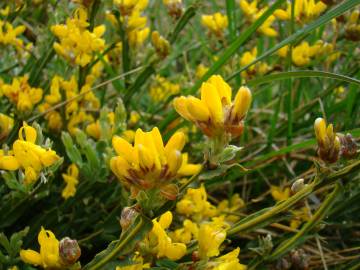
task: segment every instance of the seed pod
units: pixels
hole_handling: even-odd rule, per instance
[[[138,212],[133,208],[135,207],[125,207],[122,211],[120,221],[120,223],[122,230],[126,230],[131,224],[138,214]]]
[[[60,242],[59,247],[59,254],[62,261],[65,265],[73,265],[78,260],[81,255],[81,250],[76,240],[73,240],[68,237],[64,237]]]

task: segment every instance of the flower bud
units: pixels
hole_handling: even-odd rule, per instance
[[[332,123],[327,126],[325,120],[321,118],[317,118],[314,123],[315,134],[318,144],[318,151],[317,151],[319,156],[322,160],[327,162],[332,163],[337,161],[340,153],[340,149],[341,145],[339,137],[335,134]]]
[[[120,223],[122,230],[126,230],[131,224],[138,214],[138,213],[134,207],[126,207],[122,210],[121,214]]]
[[[302,178],[297,180],[292,184],[291,189],[292,193],[294,194],[298,192],[303,189],[305,185],[304,184],[304,179]]]
[[[247,87],[241,86],[235,98],[234,105],[231,112],[231,120],[241,120],[246,114],[249,109],[250,105],[251,105],[252,97],[250,89]]]
[[[344,136],[339,136],[340,141],[341,145],[341,155],[346,158],[353,158],[356,156],[357,152],[357,147],[356,143],[351,134],[350,135],[349,133]]]
[[[170,50],[170,44],[165,38],[160,35],[158,31],[153,31],[151,37],[152,43],[155,48],[157,53],[160,57],[164,58],[169,54]]]
[[[81,255],[81,250],[76,240],[73,240],[68,237],[65,237],[60,241],[59,246],[59,254],[62,261],[65,265],[74,265]]]
[[[182,2],[181,0],[163,0],[163,2],[166,6],[168,10],[169,15],[176,19],[180,17],[182,14],[183,13]]]

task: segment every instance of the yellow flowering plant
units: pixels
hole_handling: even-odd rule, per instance
[[[359,118],[359,0],[309,0],[284,1],[234,0],[164,0],[160,1],[138,0],[13,0],[0,3],[0,269],[103,270],[175,269],[179,270],[328,269],[357,269],[359,265],[357,237],[359,233],[358,201],[360,197]]]

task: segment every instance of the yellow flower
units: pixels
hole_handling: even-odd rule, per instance
[[[38,178],[40,173],[43,168],[48,167],[54,164],[60,157],[56,153],[56,152],[50,149],[45,149],[40,146],[35,144],[36,139],[37,135],[36,131],[33,127],[27,126],[25,122],[23,126],[19,131],[19,139],[14,142],[13,147],[13,155],[6,155],[0,156],[0,168],[7,170],[16,170],[17,168],[21,168],[25,170],[25,184],[29,184],[35,182]]]
[[[154,251],[158,258],[166,257],[172,260],[177,260],[184,256],[186,252],[186,245],[182,243],[173,243],[171,239],[167,234],[165,230],[169,227],[172,221],[172,215],[170,211],[167,211],[160,217],[158,221],[155,218],[153,221],[153,227],[148,237],[149,239],[150,248]]]
[[[100,121],[99,120],[95,120],[97,121],[90,124],[86,126],[86,133],[95,139],[98,140],[100,139],[102,134],[101,133]],[[109,112],[107,116],[109,125],[111,128],[112,130],[115,123],[115,116],[113,112]]]
[[[68,122],[68,127],[67,125],[68,130],[71,135],[75,135],[79,125],[81,124],[85,124],[93,122],[94,120],[92,116],[93,115],[88,114],[82,110],[77,113],[73,114],[70,118]]]
[[[196,78],[198,79],[202,78],[209,69],[209,68],[202,64],[199,64],[196,69],[195,74]]]
[[[225,134],[228,134],[234,137],[239,136],[243,130],[243,121],[250,106],[251,102],[251,91],[246,87],[242,86],[236,94],[234,102],[231,102],[231,87],[218,75],[213,75],[208,81],[202,84],[201,89],[201,99],[190,96],[186,97],[182,96],[175,99],[173,104],[176,111],[184,118],[194,123],[209,137],[214,137]]]
[[[256,63],[256,64],[249,67],[244,71],[240,74],[245,78],[248,78],[257,73],[261,75],[265,74],[269,69],[269,67],[266,63],[260,62]],[[240,66],[243,67],[249,64],[256,59],[257,55],[257,49],[255,46],[251,51],[247,51],[243,53],[240,59]]]
[[[183,227],[174,231],[170,235],[173,241],[176,241],[182,243],[187,244],[193,239],[197,239],[198,237],[198,232],[199,228],[198,228],[197,224],[188,219],[185,219],[183,223]]]
[[[199,173],[202,167],[202,165],[198,164],[189,164],[188,161],[188,153],[183,153],[182,156],[182,163],[177,173],[181,176],[189,176],[194,175]]]
[[[111,159],[110,164],[111,169],[118,178],[130,188],[135,196],[139,190],[147,190],[157,188],[161,189],[162,195],[170,199],[176,199],[169,195],[169,185],[175,178],[179,177],[178,172],[182,165],[182,157],[181,152],[185,143],[185,135],[181,132],[177,132],[169,139],[168,143],[164,146],[160,132],[157,128],[153,128],[151,132],[144,132],[139,128],[135,134],[134,146],[121,137],[117,136],[113,137],[112,143],[117,155]]]
[[[200,258],[207,258],[217,256],[220,254],[219,248],[222,243],[226,238],[226,229],[228,226],[224,223],[220,221],[215,221],[208,223],[201,223],[198,233],[198,238],[199,254]]]
[[[289,187],[285,188],[282,188],[275,186],[272,185],[270,188],[271,194],[275,201],[282,201],[288,199],[290,196],[290,191],[291,191]]]
[[[150,268],[150,264],[149,263],[145,263],[143,262],[144,260],[142,256],[141,256],[139,252],[135,252],[135,253],[131,260],[132,265],[120,266],[116,267],[116,270],[141,270]]]
[[[20,257],[22,261],[28,264],[31,264],[35,266],[39,266],[45,269],[57,268],[61,268],[63,266],[61,260],[59,253],[59,242],[51,231],[46,230],[42,227],[38,235],[38,242],[40,245],[40,252],[35,251],[30,249],[20,251]]]
[[[54,35],[58,37],[60,43],[54,42],[54,48],[57,53],[69,61],[83,67],[91,62],[95,53],[100,52],[105,48],[105,41],[101,38],[105,31],[105,25],[101,25],[94,28],[95,29],[91,32],[85,28],[89,25],[87,19],[87,11],[83,8],[79,8],[76,12],[74,18],[68,19],[65,24],[52,25],[51,30]]]
[[[222,14],[218,12],[210,15],[202,15],[201,20],[202,25],[206,27],[209,31],[217,36],[221,37],[222,36],[225,29],[227,28],[228,24],[228,19],[226,15],[222,15]]]
[[[17,106],[17,109],[21,112],[25,112],[27,113],[32,111],[34,106],[42,100],[43,90],[40,88],[33,88],[29,85],[28,80],[28,76],[24,76],[22,77],[18,77],[14,78],[11,84],[2,84],[2,90],[3,94],[13,103]]]
[[[322,160],[326,161],[331,163],[336,162],[339,157],[341,146],[340,139],[338,135],[334,132],[332,124],[326,125],[326,121],[322,118],[317,118],[314,123],[314,127],[316,138],[318,145],[318,154]]]
[[[158,31],[153,31],[152,33],[151,40],[152,38],[152,43],[157,53],[160,57],[164,58],[169,54],[170,50],[170,44],[165,38],[160,35]]]
[[[78,182],[79,171],[76,165],[75,164],[71,164],[68,168],[67,170],[67,174],[62,174],[62,176],[66,185],[62,192],[62,196],[65,200],[75,195],[76,191],[76,187],[79,181]]]
[[[20,35],[27,29],[24,25],[18,26],[14,28],[12,24],[8,22],[1,20],[0,21],[0,44],[5,45],[11,45],[17,48],[18,49],[22,49],[23,47],[23,41],[17,37]],[[10,11],[8,10],[2,13],[7,13]]]
[[[129,119],[129,125],[133,125],[132,126],[136,124],[140,119],[141,117],[139,113],[135,111],[131,111]]]
[[[304,23],[309,21],[317,17],[326,10],[327,6],[323,1],[309,0],[296,0],[295,3],[294,12],[295,18],[297,22]],[[278,19],[283,20],[290,20],[291,18],[292,2],[290,4],[288,1],[287,5],[287,9],[285,10],[281,9],[277,9],[274,13],[274,14]]]
[[[4,150],[0,149],[0,170],[6,170],[13,171],[17,170],[20,166],[19,162],[17,160],[14,156],[12,151],[7,151],[9,152],[5,153]]]
[[[244,201],[240,198],[239,194],[235,193],[230,199],[231,200],[224,200],[220,202],[217,206],[217,209],[218,213],[222,213],[225,217],[225,221],[233,223],[239,220],[239,216],[237,215],[233,215],[230,213],[235,213],[240,209],[244,207],[245,205]]]
[[[360,23],[359,19],[360,15],[360,11],[357,9],[353,10],[350,15],[347,19],[347,22],[345,27],[345,31],[346,37],[347,38],[353,41],[359,41],[360,39]]]
[[[245,270],[248,268],[244,265],[240,263],[238,257],[240,252],[240,248],[238,247],[230,252],[207,263],[206,268],[206,269],[217,270]]]
[[[130,14],[135,11],[142,11],[146,8],[148,4],[148,0],[114,0],[114,4],[118,6],[122,15],[125,16]]]
[[[265,7],[259,10],[257,6],[258,1],[253,1],[250,3],[246,0],[240,0],[239,5],[240,3],[240,7],[244,13],[245,16],[247,17],[248,21],[253,22],[259,18],[266,10],[267,8]],[[272,29],[272,24],[276,18],[274,17],[276,16],[270,15],[265,21],[258,29],[257,31],[265,35],[270,37],[274,37],[277,36],[277,32],[273,27]]]
[[[14,125],[14,120],[13,118],[1,113],[0,114],[0,142],[6,138],[12,129]]]
[[[187,189],[187,191],[183,198],[177,203],[176,207],[176,211],[180,214],[186,215],[187,217],[191,216],[192,220],[199,221],[206,217],[214,217],[217,213],[217,208],[207,201],[207,194],[204,185],[201,185],[200,188],[195,189],[191,188]]]
[[[167,100],[171,95],[175,95],[179,93],[180,91],[180,86],[179,84],[175,84],[171,82],[165,78],[158,75],[156,75],[155,80],[155,82],[151,85],[150,90],[150,96],[152,100],[156,102],[163,101]]]

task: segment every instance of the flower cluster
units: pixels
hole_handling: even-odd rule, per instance
[[[54,48],[56,52],[70,62],[83,67],[87,65],[92,61],[94,54],[103,50],[105,46],[105,41],[101,38],[105,31],[105,26],[101,25],[96,27],[91,31],[88,30],[89,24],[86,10],[80,7],[75,13],[74,17],[70,19],[67,19],[66,24],[60,24],[52,26],[51,30],[55,36],[59,39],[60,43],[56,42],[54,44]]]
[[[192,96],[186,97],[182,96],[175,99],[174,104],[175,109],[180,115],[198,126],[206,136],[211,137],[224,136],[224,132],[226,136],[237,137],[243,132],[243,121],[250,106],[251,102],[251,93],[248,87],[242,86],[237,93],[233,102],[231,100],[232,95],[230,86],[218,75],[214,75],[206,82],[201,85],[201,99]]]
[[[218,37],[222,37],[224,30],[227,28],[228,24],[228,19],[226,15],[222,15],[222,14],[218,12],[210,15],[202,15],[201,21],[203,26],[205,26],[209,31],[211,33]]]
[[[14,171],[20,169],[24,170],[25,176],[24,180],[25,184],[31,184],[37,181],[40,175],[41,171],[45,168],[50,166],[60,159],[56,152],[50,149],[46,149],[36,144],[37,137],[37,133],[36,129],[24,123],[24,125],[19,131],[19,138],[14,143],[11,151],[7,151],[1,150],[0,155],[0,169],[3,170]]]
[[[19,50],[23,49],[24,45],[24,41],[17,36],[21,35],[26,29],[27,28],[23,25],[22,25],[15,27],[10,23],[6,21],[4,21],[0,19],[0,44],[5,45],[11,45],[15,47],[15,48]]]
[[[31,113],[35,105],[41,101],[43,94],[43,90],[40,88],[35,88],[30,86],[28,80],[28,76],[24,76],[20,77],[16,77],[13,79],[11,84],[5,84],[5,83],[1,86],[1,90],[4,96],[6,96],[9,100],[11,102],[15,105],[18,111],[24,114],[28,114]]]
[[[149,93],[151,98],[154,102],[166,101],[164,100],[168,99],[170,96],[178,94],[180,91],[180,85],[178,84],[173,83],[167,79],[163,77],[159,76],[156,76],[154,81],[152,85],[151,84],[150,89]]]

